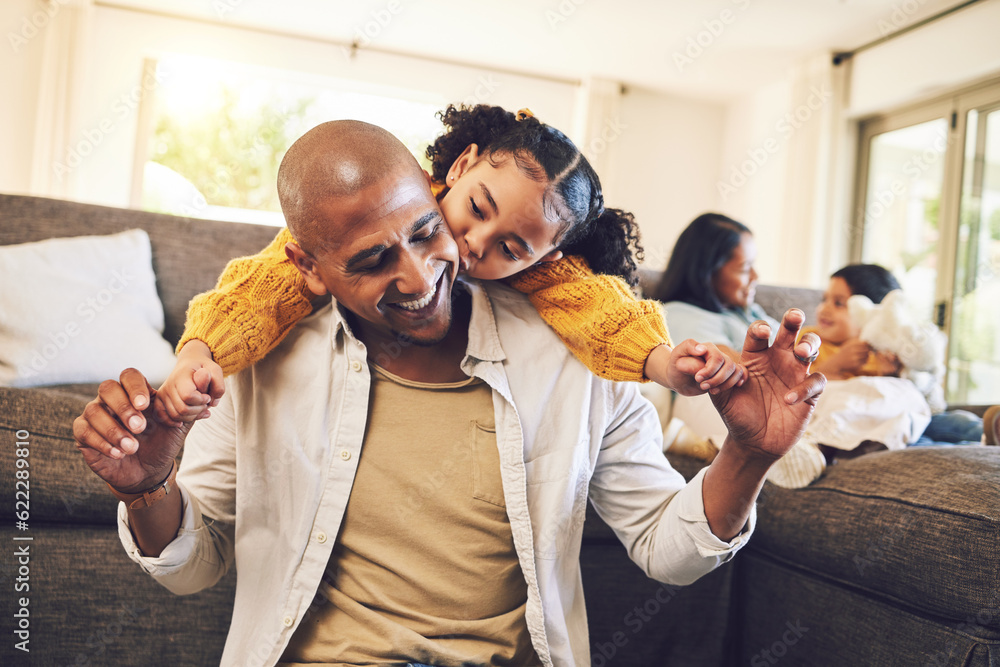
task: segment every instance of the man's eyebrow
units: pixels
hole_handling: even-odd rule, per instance
[[[356,253],[348,259],[345,266],[348,271],[356,269],[357,265],[386,251],[389,247],[383,244],[379,244],[362,250]],[[428,224],[441,218],[440,212],[435,210],[427,213],[417,220],[412,226],[410,230],[411,235],[416,233]]]
[[[483,194],[489,204],[493,210],[494,214],[498,215],[499,213],[497,205],[492,196],[489,190],[484,183],[480,182],[480,187]]]
[[[439,211],[434,210],[428,212],[416,221],[411,228],[410,233],[411,235],[419,231],[431,222],[442,219]]]
[[[387,246],[380,244],[360,251],[351,257],[346,263],[346,269],[350,271],[355,269],[358,265],[369,259],[382,253],[387,250]]]

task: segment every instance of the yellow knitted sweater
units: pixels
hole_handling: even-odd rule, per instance
[[[542,317],[555,331],[574,355],[596,375],[614,381],[645,381],[643,370],[647,356],[658,345],[670,342],[661,307],[657,301],[639,301],[622,279],[613,276],[594,274],[582,257],[567,257],[556,261],[538,264],[505,280],[508,285],[526,295]],[[215,289],[196,296],[189,304],[185,331],[177,347],[178,351],[189,340],[198,339],[206,343],[226,375],[235,373],[261,359],[280,342],[296,323],[310,313],[312,294],[301,275],[284,253],[285,244],[294,240],[286,228],[258,255],[231,260],[226,267]]]

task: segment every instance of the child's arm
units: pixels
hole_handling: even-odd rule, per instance
[[[224,393],[223,374],[222,368],[214,362],[211,351],[205,343],[196,339],[187,342],[177,355],[177,361],[173,370],[164,383],[154,394],[153,403],[159,419],[173,427],[179,427],[182,422],[191,422],[209,416],[209,408],[215,406]]]
[[[699,343],[691,338],[682,342],[672,349],[665,345],[656,348],[649,356],[645,365],[645,375],[654,382],[675,391],[684,396],[694,396],[707,392],[716,394],[743,384],[747,375],[745,367],[738,362],[738,354],[733,356],[727,348],[710,343]]]
[[[237,372],[261,359],[280,342],[296,323],[310,313],[312,294],[298,271],[286,256],[284,248],[293,238],[287,229],[282,229],[268,247],[254,256],[238,258],[229,262],[214,289],[196,296],[189,305],[185,330],[177,347],[179,353],[192,338],[203,341],[210,350],[213,358],[226,375]]]
[[[871,349],[869,345],[859,339],[850,339],[842,344],[837,351],[830,354],[823,354],[822,346],[820,356],[812,367],[813,371],[823,373],[829,380],[843,380],[859,375],[868,360]]]
[[[259,360],[275,347],[296,323],[311,312],[311,293],[301,275],[284,253],[285,244],[293,240],[287,229],[283,229],[265,249],[256,255],[234,259],[228,263],[214,289],[194,297],[189,305],[185,330],[177,347],[177,363],[168,378],[156,393],[154,404],[160,418],[174,425],[208,416],[208,410],[224,393],[223,376],[237,372]]]
[[[573,354],[599,377],[615,381],[653,381],[686,394],[697,393],[716,387],[727,388],[742,378],[739,366],[728,359],[713,345],[694,351],[694,341],[675,350],[668,334],[661,305],[653,300],[639,301],[623,280],[613,276],[593,274],[584,258],[568,257],[556,261],[541,263],[506,280],[513,288],[527,295],[543,319],[553,328]]]
[[[884,376],[899,377],[902,370],[902,365],[898,357],[894,354],[890,352],[875,351],[864,368],[872,367],[873,374],[879,376]]]

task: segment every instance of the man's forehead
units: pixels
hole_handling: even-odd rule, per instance
[[[388,173],[377,182],[350,195],[329,197],[321,205],[322,215],[340,243],[353,243],[358,239],[383,233],[388,234],[409,227],[415,220],[431,210],[438,210],[438,205],[425,179],[401,174]]]
[[[359,225],[372,225],[380,227],[389,224],[390,220],[399,223],[398,218],[405,218],[408,213],[427,207],[437,207],[437,203],[426,180],[421,176],[388,174],[379,183],[359,191],[359,199],[357,209],[358,216],[356,220]]]

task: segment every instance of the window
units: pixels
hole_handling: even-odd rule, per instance
[[[861,125],[858,210],[854,228],[852,260],[882,264],[896,275],[921,317],[932,317],[948,335],[946,398],[952,404],[991,404],[1000,402],[1000,294],[1000,84],[995,83],[901,112],[868,120]]]
[[[283,226],[275,185],[278,166],[288,146],[309,129],[324,121],[352,118],[382,126],[402,140],[425,166],[429,166],[423,155],[427,145],[440,133],[442,126],[434,114],[444,106],[443,101],[416,92],[378,89],[334,79],[186,56],[168,56],[146,66],[154,68],[159,85],[145,100],[145,136],[140,136],[137,182],[141,182],[132,205],[147,210],[197,217]]]
[[[953,309],[949,355],[951,373],[948,377],[948,394],[964,402],[976,404],[998,403],[1000,398],[1000,103],[967,111],[966,133],[958,227],[958,237]]]

